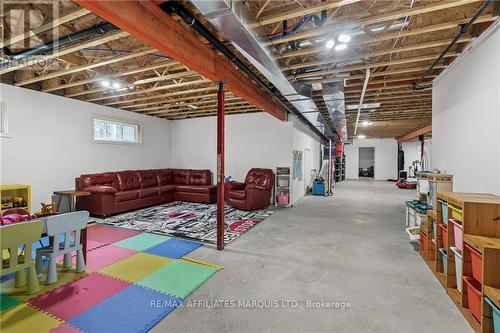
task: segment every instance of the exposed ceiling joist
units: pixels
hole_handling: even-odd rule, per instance
[[[21,33],[4,40],[5,41],[0,42],[0,48],[4,48],[22,41],[26,39],[31,38],[41,33],[55,28],[62,24],[66,23],[70,21],[81,17],[90,13],[87,9],[77,8],[63,14],[52,21],[41,25],[26,32]]]
[[[195,34],[185,28],[181,24],[164,12],[153,2],[129,1],[118,2],[112,1],[98,1],[76,0],[77,3],[124,30],[129,32],[144,42],[170,57],[177,60],[206,78],[213,81],[224,81],[228,90],[247,100],[257,107],[262,109],[281,120],[286,120],[286,114],[282,107],[252,81],[235,68],[228,60],[220,55],[209,46],[204,44]]]

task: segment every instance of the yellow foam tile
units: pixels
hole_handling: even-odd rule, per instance
[[[61,325],[62,321],[48,315],[31,307],[26,304],[21,304],[0,314],[0,331],[3,333],[8,333],[31,332],[35,331],[38,333],[49,332]]]
[[[171,260],[167,258],[143,253],[138,253],[113,264],[105,267],[98,272],[129,282],[134,283],[171,262]]]
[[[0,291],[3,293],[8,294],[17,298],[23,302],[26,302],[38,296],[49,292],[63,285],[67,284],[84,276],[88,274],[85,272],[77,273],[72,269],[68,270],[58,267],[58,281],[55,283],[47,285],[45,284],[46,280],[46,273],[39,277],[40,291],[36,293],[32,294],[27,294],[27,285],[19,288],[15,288],[15,280],[11,279],[3,282],[0,285]]]

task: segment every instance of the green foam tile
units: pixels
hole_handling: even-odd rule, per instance
[[[21,303],[19,300],[9,295],[5,294],[0,294],[0,311],[5,311]]]
[[[143,251],[149,248],[167,240],[171,238],[167,236],[159,235],[148,233],[143,233],[114,243],[112,244],[114,245],[134,250],[139,251]]]
[[[183,298],[187,296],[193,291],[199,287],[218,270],[217,269],[182,260],[172,260],[171,263],[140,280],[136,284],[158,291]]]

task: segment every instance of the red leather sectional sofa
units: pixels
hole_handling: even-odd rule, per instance
[[[90,214],[104,217],[127,211],[176,200],[183,201],[210,203],[216,202],[217,196],[217,186],[212,184],[212,176],[210,170],[172,169],[159,169],[157,170],[141,170],[99,173],[82,175],[76,179],[76,189],[91,192],[90,196],[81,197],[77,198],[77,209],[88,210]]]

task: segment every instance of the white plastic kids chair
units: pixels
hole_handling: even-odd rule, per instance
[[[42,261],[44,256],[49,258],[46,285],[57,282],[56,258],[61,255],[64,255],[63,268],[70,268],[72,265],[72,252],[76,251],[76,272],[82,272],[86,270],[83,254],[82,246],[80,242],[81,232],[87,225],[89,215],[89,211],[79,211],[46,217],[46,233],[52,240],[51,245],[37,249],[36,254],[36,268],[39,275],[42,271]],[[71,237],[74,232],[74,238]]]
[[[35,267],[35,263],[32,259],[32,243],[39,240],[42,232],[43,225],[41,221],[29,221],[25,222],[16,223],[0,227],[0,240],[2,260],[2,264],[0,272],[3,275],[15,272],[15,287],[18,288],[28,284],[27,289],[28,294],[37,293],[40,289]],[[24,253],[18,253],[21,246]],[[26,278],[26,269],[28,269],[28,281]]]

